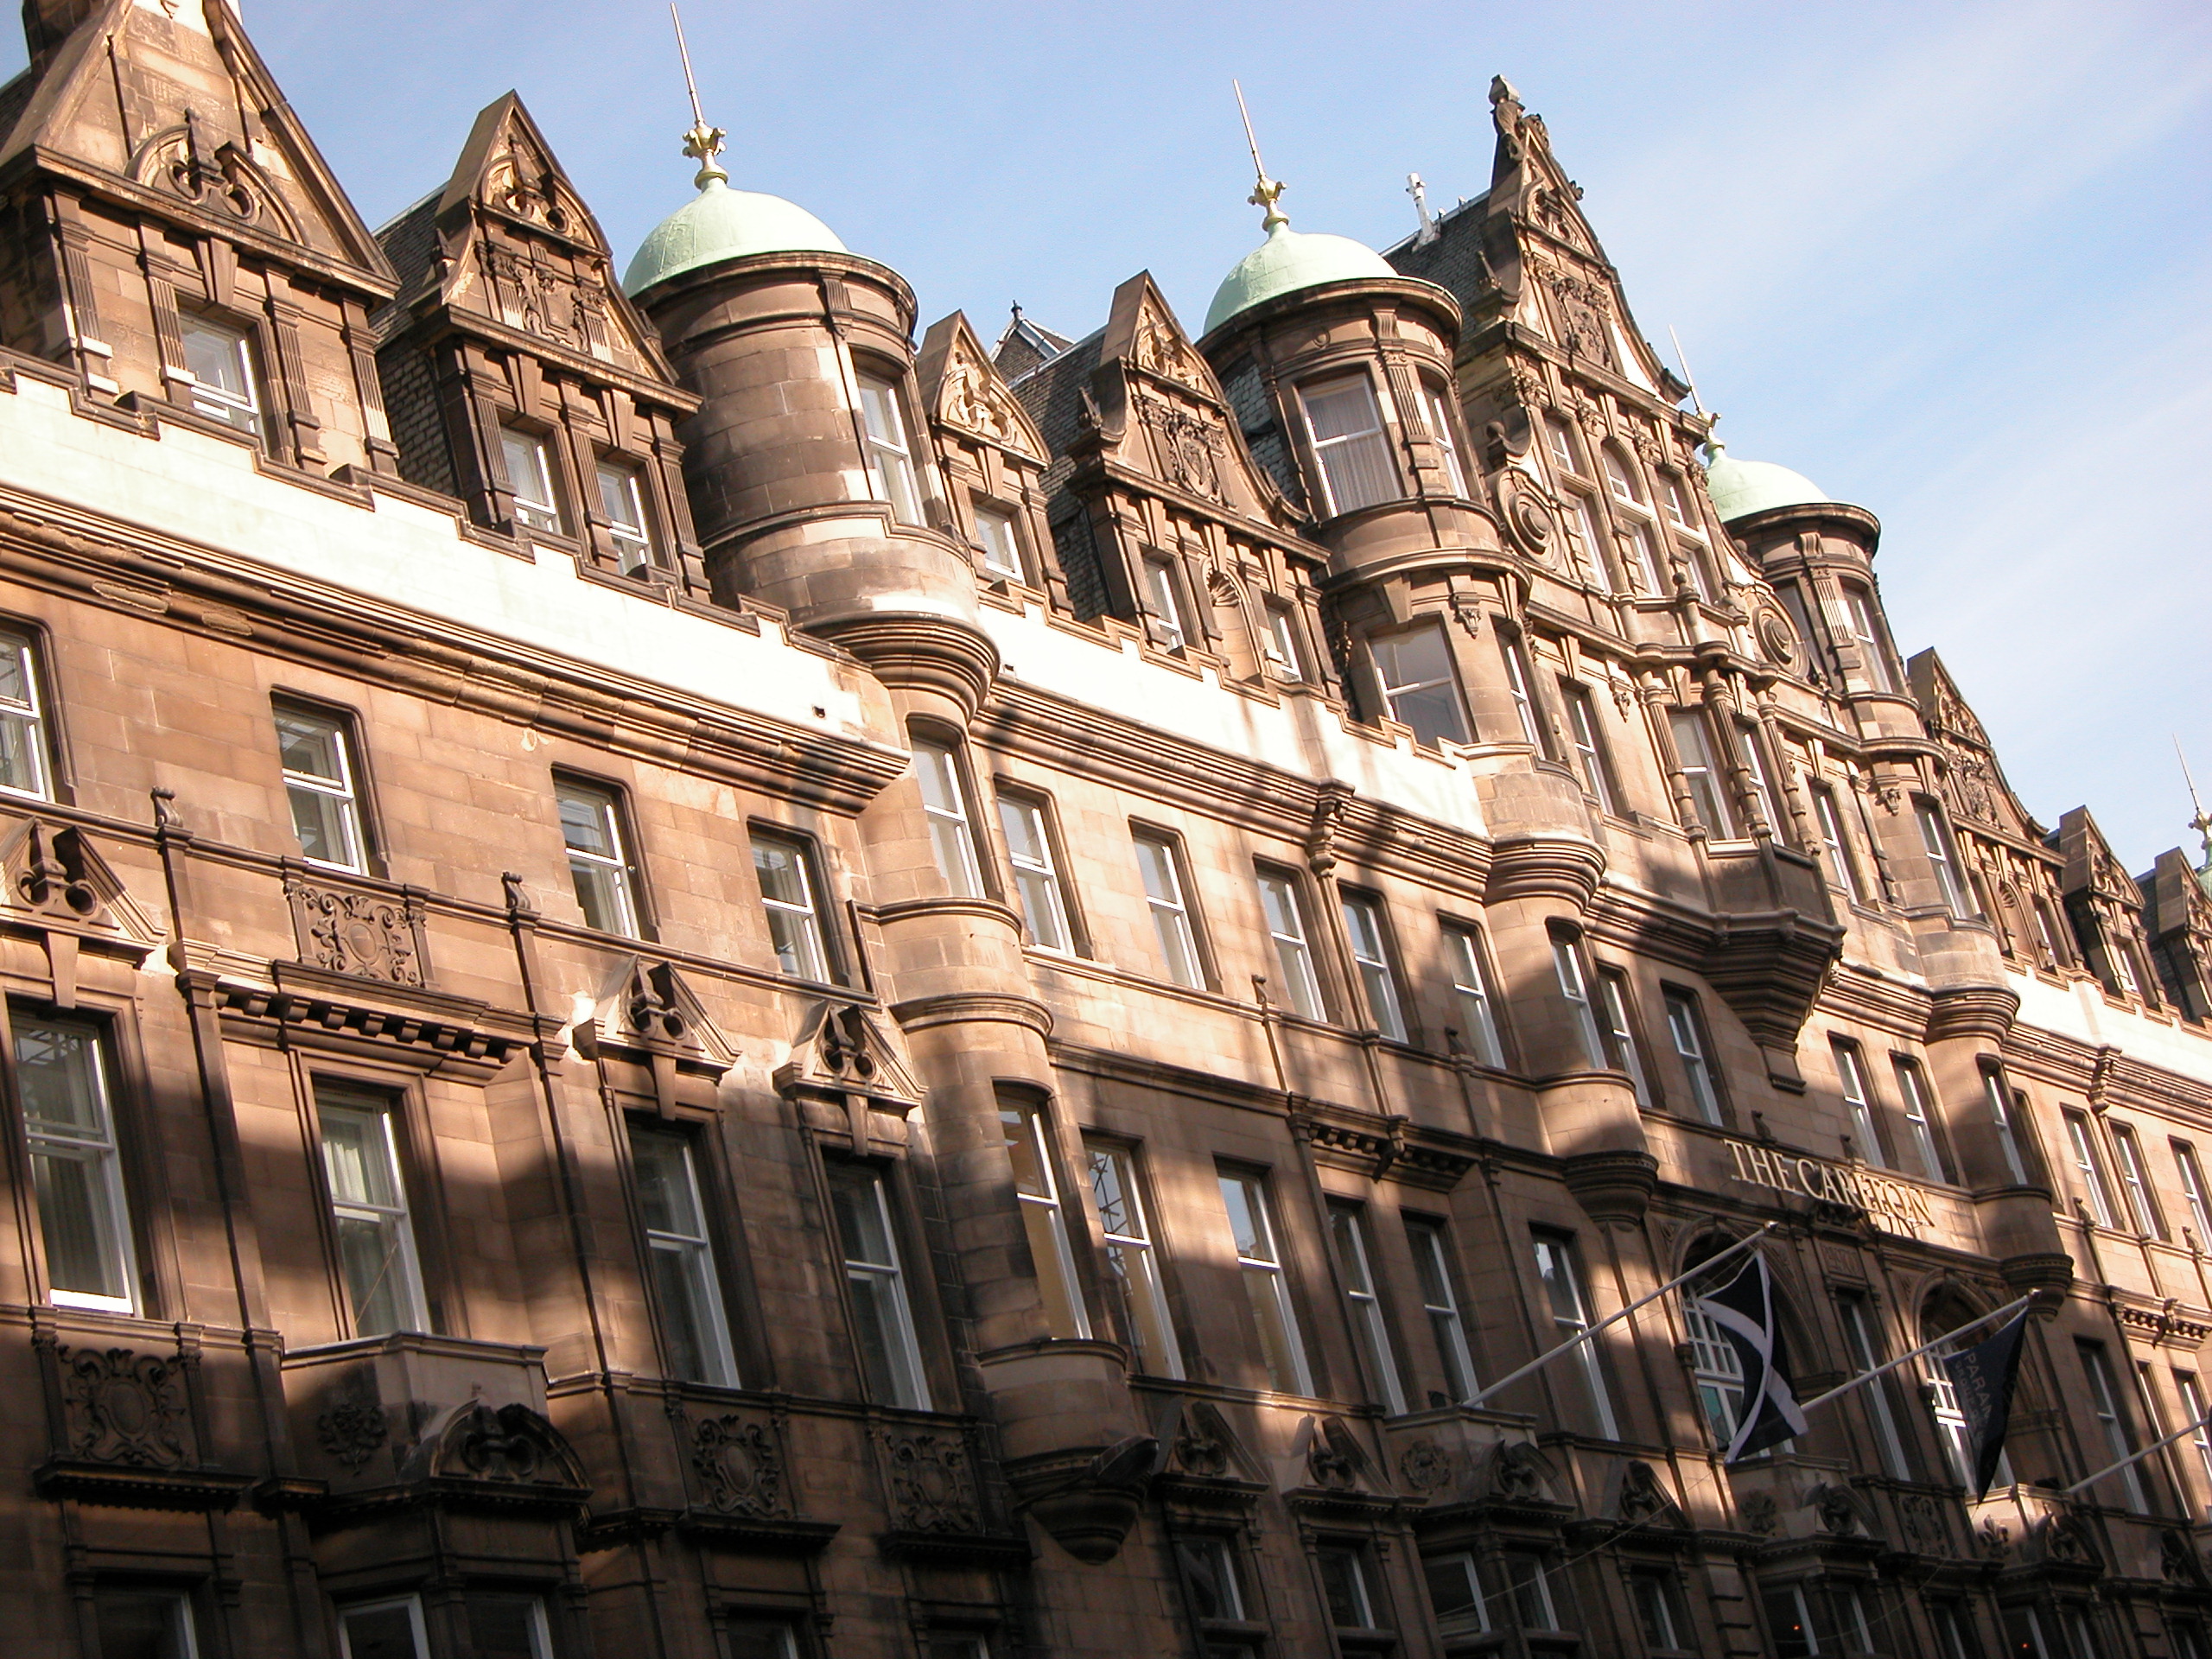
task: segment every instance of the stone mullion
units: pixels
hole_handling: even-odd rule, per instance
[[[284,391],[284,415],[289,435],[290,458],[304,466],[320,463],[326,458],[320,446],[321,423],[313,412],[300,330],[304,312],[291,300],[279,296],[276,278],[270,278],[267,304],[268,330]]]
[[[1671,720],[1664,710],[1681,705],[1669,697],[1670,688],[1660,673],[1643,675],[1637,694],[1646,710],[1647,723],[1655,750],[1668,779],[1677,821],[1688,838],[1701,843],[1709,834],[1695,810],[1687,781],[1687,774],[1674,741]]]
[[[113,351],[101,337],[102,326],[89,253],[92,236],[78,218],[79,205],[72,197],[58,196],[50,199],[50,226],[59,250],[69,346],[77,356],[79,367],[91,388],[113,395],[120,387],[110,374]]]
[[[364,417],[363,442],[372,471],[387,476],[397,474],[397,454],[376,362],[374,335],[368,323],[365,308],[357,300],[348,296],[341,302],[340,335],[350,360],[353,385]]]

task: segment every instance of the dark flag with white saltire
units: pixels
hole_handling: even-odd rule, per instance
[[[1777,1320],[1771,1276],[1764,1255],[1755,1249],[1742,1268],[1724,1286],[1691,1298],[1690,1306],[1714,1325],[1738,1356],[1744,1380],[1743,1403],[1733,1439],[1725,1451],[1724,1462],[1732,1464],[1807,1432],[1807,1423],[1789,1381],[1783,1338]]]
[[[2024,1309],[1990,1338],[1940,1359],[1955,1392],[1958,1407],[1966,1421],[1973,1465],[1972,1498],[1977,1502],[1993,1484],[2003,1452],[2010,1410],[2021,1359],[2029,1310]]]

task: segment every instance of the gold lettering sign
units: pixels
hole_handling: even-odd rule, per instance
[[[1936,1227],[1936,1219],[1925,1193],[1916,1186],[1861,1166],[1842,1166],[1814,1157],[1791,1154],[1760,1145],[1732,1140],[1727,1142],[1736,1178],[1743,1182],[1864,1211],[1888,1231],[1904,1233]]]

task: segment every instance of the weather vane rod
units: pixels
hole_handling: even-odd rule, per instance
[[[694,184],[702,189],[711,181],[728,182],[728,174],[717,165],[715,159],[724,149],[725,130],[709,124],[704,118],[676,0],[671,0],[670,9],[695,123],[686,134],[683,153],[700,161],[701,165]]]
[[[1709,418],[1701,403],[1695,384],[1694,372],[1688,365],[1677,334],[1671,323],[1669,334],[1676,351],[1678,362],[1681,365],[1693,401],[1694,407],[1701,418]]]
[[[1249,201],[1263,208],[1262,229],[1270,232],[1290,222],[1276,204],[1287,187],[1270,178],[1266,173],[1239,81],[1232,78],[1232,83],[1255,172],[1255,188]]]
[[[2207,867],[2212,867],[2212,817],[2208,817],[2199,797],[2177,734],[2171,737],[2196,811],[2190,826],[2198,830],[2207,857]]]

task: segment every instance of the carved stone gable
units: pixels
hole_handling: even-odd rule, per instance
[[[410,1471],[444,1479],[480,1483],[498,1486],[533,1486],[577,1490],[590,1484],[575,1452],[550,1422],[526,1405],[513,1402],[495,1408],[479,1399],[453,1409],[442,1427],[434,1427],[410,1459]]]
[[[594,994],[579,992],[568,1039],[584,1058],[596,1058],[606,1046],[663,1055],[719,1076],[735,1062],[739,1051],[713,1022],[702,1001],[674,964],[631,957],[614,963]]]
[[[1040,464],[1046,461],[1046,447],[1029,415],[1014,397],[962,314],[957,313],[930,328],[918,363],[920,384],[929,391],[930,405],[939,426],[1001,447]]]
[[[74,935],[95,944],[105,940],[142,958],[162,942],[167,931],[137,904],[90,837],[79,829],[33,819],[21,822],[0,841],[0,879],[5,881],[0,900],[22,920],[43,928]]]
[[[787,1062],[775,1071],[775,1084],[779,1091],[809,1090],[862,1096],[902,1115],[922,1101],[922,1089],[887,1030],[866,1010],[855,1005],[834,1003],[825,999],[810,1008]]]

